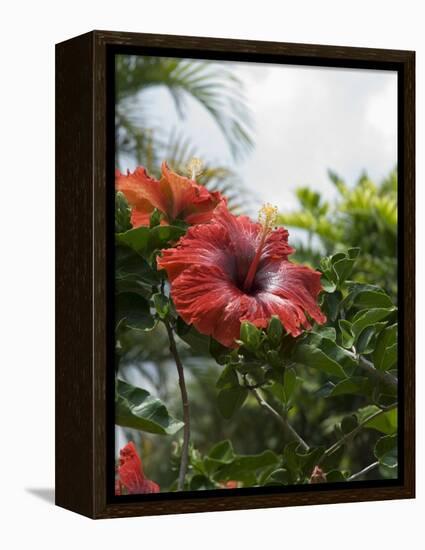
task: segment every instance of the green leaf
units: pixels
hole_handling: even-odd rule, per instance
[[[336,320],[340,309],[340,305],[342,298],[341,292],[337,291],[332,293],[323,295],[323,301],[322,308],[328,319],[328,321],[333,322]]]
[[[339,482],[346,481],[346,478],[342,472],[338,470],[332,470],[326,473],[326,480],[328,483],[331,482]]]
[[[342,346],[347,349],[349,349],[353,346],[354,342],[354,336],[351,329],[351,324],[349,321],[345,320],[339,320],[339,322],[338,322],[341,333]]]
[[[220,412],[224,418],[229,419],[242,407],[248,395],[248,389],[240,386],[225,388],[219,391],[217,398],[217,402],[218,408]]]
[[[257,455],[242,455],[236,456],[234,460],[229,464],[223,466],[217,473],[215,477],[223,481],[233,480],[246,482],[247,481],[254,480],[254,484],[258,472],[266,468],[273,466],[277,468],[280,464],[280,459],[275,453],[269,450],[267,450]]]
[[[358,353],[365,354],[369,354],[373,352],[376,344],[377,338],[382,329],[387,325],[386,321],[381,323],[376,323],[373,325],[367,327],[362,331],[358,337],[356,349],[357,349]]]
[[[227,365],[223,370],[220,375],[216,383],[217,390],[218,389],[230,388],[239,386],[239,382],[237,374],[235,370],[232,365]]]
[[[352,331],[355,336],[356,340],[360,334],[365,328],[385,319],[395,311],[395,308],[375,308],[377,309],[363,310],[359,311],[352,319]]]
[[[397,432],[397,409],[395,408],[381,414],[367,422],[364,426],[366,428],[371,428],[386,434],[391,435]],[[381,410],[376,405],[370,405],[364,408],[359,409],[357,413],[359,422],[360,424],[372,415]]]
[[[166,319],[170,312],[170,301],[168,297],[161,293],[155,293],[152,297],[153,302],[157,313],[160,319]]]
[[[386,371],[392,368],[397,361],[397,324],[395,324],[383,330],[378,337],[373,355],[373,360],[376,368],[380,370]]]
[[[372,291],[370,290],[366,290],[357,294],[354,300],[354,306],[358,308],[363,308],[367,309],[372,308],[392,308],[393,304],[391,300],[388,295],[383,292]]]
[[[115,195],[115,232],[117,233],[124,232],[131,228],[131,220],[130,222],[131,214],[131,210],[127,200],[125,196],[122,192],[118,191]]]
[[[240,333],[240,339],[248,350],[253,351],[253,352],[257,351],[261,343],[261,331],[253,324],[248,321],[241,322]]]
[[[150,250],[161,249],[165,248],[178,241],[186,232],[184,228],[172,225],[160,225],[155,227],[150,230]]]
[[[324,291],[328,293],[333,293],[336,289],[336,284],[328,279],[325,275],[322,275],[321,280],[321,284]]]
[[[356,415],[352,414],[343,418],[341,422],[341,429],[344,434],[348,434],[354,430],[358,425],[358,420]]]
[[[268,326],[267,330],[267,334],[270,344],[274,347],[280,346],[283,334],[283,329],[282,324],[278,316],[273,315],[270,320]]]
[[[137,228],[131,229],[123,233],[116,234],[116,239],[117,243],[127,246],[132,249],[139,254],[143,254],[147,251],[149,243],[150,237],[150,228],[143,226]]]
[[[390,468],[394,468],[398,466],[397,451],[398,444],[397,439],[397,435],[393,435],[391,436],[385,436],[380,438],[377,442],[374,449],[374,453],[376,457],[383,466]]]
[[[318,326],[314,328],[312,332],[322,337],[330,340],[334,342],[336,342],[336,331],[334,327],[324,326]]]
[[[156,208],[155,208],[152,213],[150,217],[150,228],[156,227],[156,226],[160,225],[161,217],[161,212]]]
[[[348,258],[345,258],[340,260],[333,264],[333,268],[338,277],[339,285],[343,284],[347,278],[351,275],[355,262],[356,261]]]
[[[279,382],[276,382],[271,386],[270,390],[277,399],[282,403],[289,405],[295,393],[302,383],[302,380],[296,376],[294,369],[290,369],[285,371],[283,384]]]
[[[296,347],[294,355],[294,360],[309,367],[318,369],[329,375],[345,379],[346,375],[342,367],[334,360],[327,355],[320,349],[308,344],[302,344]]]
[[[131,428],[155,434],[166,435],[173,435],[183,427],[184,423],[176,419],[169,414],[164,404],[157,398],[152,396],[145,390],[129,384],[121,380],[117,380],[116,386],[115,407],[115,423],[120,426]]]
[[[127,326],[134,329],[145,330],[151,330],[155,325],[155,320],[150,311],[149,303],[140,295],[133,293],[121,293],[116,296],[116,309],[115,313],[116,321],[119,322],[125,321]]]
[[[126,292],[139,294],[145,298],[149,299],[152,293],[152,288],[160,283],[158,274],[152,270],[148,263],[138,254],[129,248],[121,246],[116,246],[115,269],[115,289],[116,293],[124,293]]]
[[[198,332],[192,325],[188,325],[183,321],[181,317],[178,317],[176,325],[176,331],[179,337],[192,348],[193,351],[202,355],[209,354],[210,340],[209,336],[204,335]]]
[[[209,353],[215,360],[219,365],[225,365],[228,361],[229,355],[231,351],[230,349],[224,346],[216,340],[210,336],[209,349]]]
[[[328,396],[336,396],[349,394],[354,395],[363,395],[367,393],[367,388],[370,383],[369,379],[366,377],[351,377],[341,381],[330,389]]]
[[[360,252],[360,248],[358,247],[354,247],[347,250],[347,254],[349,258],[354,260],[358,257]]]

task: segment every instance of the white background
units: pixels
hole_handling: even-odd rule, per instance
[[[0,545],[7,549],[30,547],[48,549],[101,548],[203,548],[314,548],[339,549],[420,547],[423,542],[424,492],[424,373],[423,351],[419,350],[417,363],[418,499],[410,501],[357,504],[100,521],[94,522],[53,506],[48,498],[54,483],[54,73],[54,43],[95,28],[100,29],[377,47],[417,50],[418,144],[418,242],[424,237],[423,191],[424,163],[424,57],[423,18],[420,1],[294,1],[185,1],[75,0],[67,2],[19,1],[2,4],[1,28],[0,127],[2,162],[1,193],[1,281],[2,345],[0,359],[2,372],[1,393]],[[418,285],[419,336],[423,336],[421,312],[424,301],[423,285]],[[423,256],[418,250],[418,282],[425,280]]]

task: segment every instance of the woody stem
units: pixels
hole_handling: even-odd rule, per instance
[[[180,465],[178,480],[178,491],[182,491],[184,488],[184,484],[188,465],[188,461],[190,438],[190,413],[188,397],[185,380],[183,367],[177,348],[174,337],[174,333],[169,321],[165,320],[164,322],[168,335],[170,347],[170,351],[173,356],[177,369],[183,408],[183,419],[184,423],[183,434],[183,442]]]
[[[277,419],[284,429],[288,430],[294,438],[301,446],[304,450],[309,451],[310,447],[304,440],[296,431],[286,418],[282,417],[262,396],[260,392],[255,388],[251,388],[251,390],[258,403],[267,410]]]

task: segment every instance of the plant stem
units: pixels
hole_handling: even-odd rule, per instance
[[[347,478],[346,481],[353,481],[372,470],[378,466],[379,466],[379,462],[377,461],[369,465],[360,471]]]
[[[303,439],[296,431],[286,418],[282,417],[268,402],[264,400],[259,391],[255,388],[250,388],[255,397],[257,401],[260,405],[268,410],[280,423],[284,428],[288,430],[304,449],[304,450],[308,451],[310,449],[307,443]]]
[[[359,356],[359,367],[367,373],[373,378],[389,386],[393,387],[397,387],[398,382],[396,377],[387,372],[381,371],[375,368],[368,360],[361,356]]]
[[[183,367],[177,348],[172,327],[168,321],[164,320],[165,325],[169,339],[170,349],[176,364],[182,401],[184,426],[183,430],[183,442],[181,458],[178,481],[178,491],[182,491],[184,487],[185,478],[188,466],[188,461],[190,437],[190,414],[188,396],[186,387]]]
[[[350,432],[342,437],[337,442],[327,449],[319,459],[318,464],[320,464],[324,458],[331,455],[335,452],[348,440],[356,435],[367,423],[383,414],[388,411],[396,408],[398,404],[394,403],[393,405],[377,411],[365,419],[355,428]]]

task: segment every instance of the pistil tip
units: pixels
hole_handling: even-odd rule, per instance
[[[204,164],[202,160],[199,158],[193,157],[189,162],[187,166],[187,171],[191,179],[194,180],[202,173],[204,168]]]
[[[278,208],[266,202],[259,211],[258,219],[259,223],[263,226],[264,231],[269,232],[275,225],[277,220],[278,212]]]

